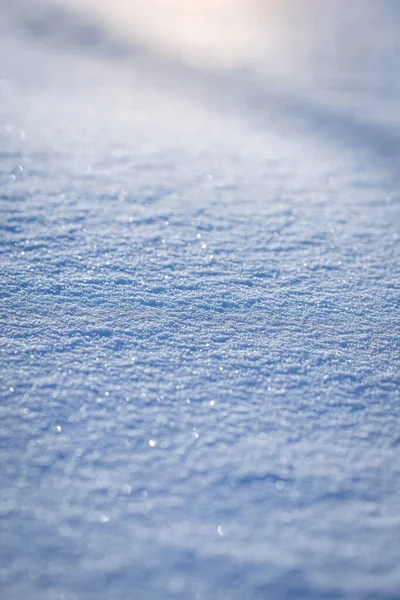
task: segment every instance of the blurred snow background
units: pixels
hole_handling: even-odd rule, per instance
[[[398,599],[400,586],[399,371],[399,108],[399,3],[387,0],[305,0],[133,1],[1,0],[0,5],[0,216],[1,268],[0,575],[2,594],[6,599],[83,600],[94,598],[137,599]]]

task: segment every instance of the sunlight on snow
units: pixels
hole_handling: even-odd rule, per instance
[[[184,63],[215,68],[240,67],[272,76],[283,77],[287,83],[309,77],[318,66],[320,59],[330,55],[339,58],[341,73],[347,72],[348,48],[354,54],[365,54],[381,52],[397,38],[397,26],[389,18],[385,24],[385,35],[380,39],[378,49],[374,31],[386,9],[378,2],[367,2],[363,0],[324,2],[312,0],[202,0],[198,2],[192,0],[117,0],[56,0],[61,4],[85,14],[92,21],[97,21],[120,41],[146,47],[158,52],[165,52],[178,58]],[[373,51],[368,49],[372,46],[370,37],[374,37]]]
[[[299,10],[292,2],[275,0],[203,0],[199,3],[192,0],[149,0],[145,2],[138,0],[59,0],[60,2],[89,14],[126,41],[144,44],[179,55],[183,62],[215,66],[255,66],[259,60],[267,61],[272,72],[293,67],[294,54],[305,56],[313,43],[315,24],[299,17]],[[284,61],[282,51],[287,54]],[[278,52],[280,57],[276,60]]]

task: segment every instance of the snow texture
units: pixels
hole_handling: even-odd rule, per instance
[[[285,33],[273,48],[254,44],[251,54],[229,61],[216,50],[214,63],[204,50],[196,59],[182,60],[180,42],[157,44],[154,37],[136,37],[133,24],[123,35],[103,17],[64,3],[0,2],[0,227],[1,231],[0,580],[3,600],[225,600],[400,599],[399,263],[400,49],[399,2],[326,0],[322,13],[317,2],[286,2],[281,24],[295,21],[296,44]],[[259,10],[257,21],[266,27],[273,17],[262,14],[262,3],[248,3],[248,11]],[[315,23],[313,45],[309,44],[309,23]]]

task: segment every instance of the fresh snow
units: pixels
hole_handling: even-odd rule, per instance
[[[201,15],[201,27],[215,25],[206,49],[190,43],[196,30],[196,16],[185,38],[174,20],[164,27],[137,3],[99,3],[98,15],[93,2],[0,1],[0,241],[1,245],[0,416],[0,590],[4,600],[310,600],[314,599],[389,600],[400,599],[399,221],[400,112],[399,107],[400,6],[395,0],[336,0],[296,2],[220,0],[220,12]],[[218,19],[236,14],[225,33],[239,45],[226,47],[215,33],[224,30]],[[152,0],[154,12],[163,4]]]

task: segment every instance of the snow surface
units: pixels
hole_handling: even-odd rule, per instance
[[[283,33],[266,46],[258,28],[253,48],[229,53],[211,45],[193,55],[185,39],[138,35],[133,22],[120,16],[120,26],[75,5],[3,0],[0,4],[1,308],[0,587],[4,600],[169,600],[400,599],[399,209],[400,112],[398,2],[326,0],[324,12],[317,2],[285,2],[282,14],[262,13],[262,3],[248,2],[259,26]]]

